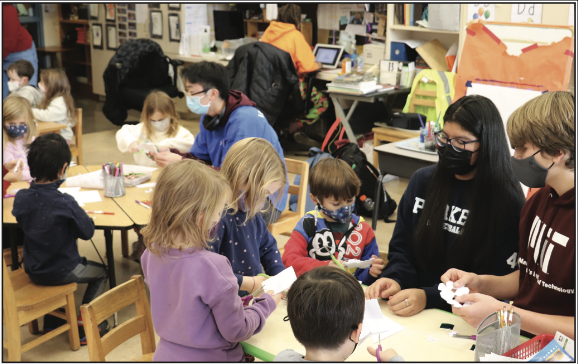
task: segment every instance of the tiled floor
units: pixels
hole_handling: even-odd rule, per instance
[[[83,156],[85,165],[96,165],[101,164],[105,161],[114,161],[135,164],[132,156],[128,153],[120,153],[116,146],[115,132],[120,128],[112,124],[105,118],[102,112],[103,103],[90,100],[76,100],[76,105],[83,108]],[[29,351],[22,354],[22,361],[89,361],[87,347],[82,347],[77,351],[70,351],[67,334],[63,333],[57,337]],[[113,233],[116,275],[118,284],[127,281],[132,275],[143,274],[139,264],[127,258],[122,258],[120,244],[120,232]],[[141,354],[140,337],[137,335],[115,349],[107,357],[107,361],[127,361]],[[384,223],[382,219],[377,223],[376,238],[380,251],[388,251],[388,246],[394,227],[394,223]],[[408,180],[403,178],[397,178],[384,184],[391,197],[399,203],[400,198],[407,186]],[[301,148],[291,143],[283,143],[285,157],[303,160],[306,159],[306,148]],[[81,255],[99,263],[100,259],[91,242],[79,240],[78,244]],[[97,229],[92,240],[103,258],[105,253],[105,246],[103,232]],[[196,136],[199,131],[199,118],[191,120],[183,120],[182,125],[188,129]],[[122,323],[135,315],[136,311],[133,305],[119,312],[119,322]],[[79,308],[86,284],[79,284],[75,296],[76,307]],[[30,341],[35,337],[28,332],[27,325],[20,328],[23,343]],[[139,120],[141,113],[134,111],[129,111],[129,120]],[[288,238],[279,235],[278,242],[279,247],[284,245]],[[136,233],[129,231],[129,242],[136,241]],[[3,348],[3,360],[7,360],[7,350]],[[39,318],[39,326],[42,331],[43,319]],[[372,218],[365,218],[370,224]],[[3,327],[3,334],[6,335],[6,329]],[[112,325],[111,317],[108,322]],[[289,176],[291,181],[294,176]]]

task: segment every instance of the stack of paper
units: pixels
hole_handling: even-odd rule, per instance
[[[356,268],[365,269],[371,266],[373,262],[374,258],[370,258],[369,260],[361,261],[357,259],[350,259],[346,261],[343,262],[343,265],[347,268]]]
[[[265,292],[271,291],[275,294],[288,290],[297,278],[295,273],[293,267],[291,266],[275,276],[271,277],[263,282],[263,288]]]
[[[362,329],[360,336],[360,342],[367,338],[371,334],[373,334],[373,342],[377,343],[381,340],[390,336],[404,329],[404,327],[383,315],[377,299],[365,300],[365,310]]]

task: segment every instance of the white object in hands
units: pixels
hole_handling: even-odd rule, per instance
[[[364,269],[369,267],[372,265],[374,258],[370,258],[370,259],[363,261],[361,261],[357,259],[350,259],[346,261],[343,262],[343,265],[347,268],[357,268]]]
[[[463,305],[456,301],[453,297],[461,296],[469,293],[469,288],[466,287],[454,288],[452,281],[448,281],[445,285],[441,283],[437,286],[440,291],[440,296],[448,303],[454,307],[463,307],[468,306],[472,304],[472,302],[465,302]]]
[[[264,292],[273,291],[273,294],[277,294],[281,292],[289,289],[293,283],[297,279],[296,275],[292,266],[291,266],[275,276],[268,279],[263,282],[263,286]]]
[[[362,330],[360,337],[360,342],[366,339],[371,334],[373,334],[373,339],[374,343],[378,343],[379,341],[392,335],[404,329],[404,327],[383,315],[377,299],[365,300],[365,309]]]
[[[15,173],[18,172],[18,167],[20,166],[21,162],[21,160],[18,160],[14,170]]]

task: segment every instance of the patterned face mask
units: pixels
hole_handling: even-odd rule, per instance
[[[318,203],[316,208],[322,212],[328,217],[341,223],[345,223],[349,221],[355,205],[355,198],[352,204],[344,206],[336,210],[329,210]],[[320,201],[320,199],[317,200]]]
[[[6,127],[6,131],[9,136],[13,138],[17,138],[22,136],[26,134],[28,131],[28,126],[25,124],[21,125],[7,125]]]

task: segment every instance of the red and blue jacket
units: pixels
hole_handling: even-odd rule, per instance
[[[298,222],[289,239],[285,245],[282,260],[285,267],[293,266],[297,276],[301,275],[316,267],[327,265],[332,261],[331,255],[340,260],[346,258],[350,259],[369,260],[373,255],[380,256],[374,233],[370,225],[361,217],[352,214],[349,229],[345,234],[331,231],[325,220],[318,211],[310,211]],[[357,269],[353,275],[366,286],[371,284],[377,279],[369,274],[370,267],[365,269]],[[314,221],[317,214],[317,222]]]

